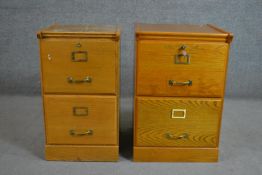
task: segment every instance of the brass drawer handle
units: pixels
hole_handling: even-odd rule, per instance
[[[175,140],[188,139],[189,135],[186,133],[182,133],[182,134],[178,136],[174,136],[174,135],[170,133],[166,133],[165,135],[167,139],[171,140]]]
[[[183,82],[178,82],[174,80],[169,80],[168,82],[169,86],[187,86],[185,85],[190,86],[192,86],[192,80],[190,80]]]
[[[72,77],[68,77],[67,79],[69,84],[70,83],[91,83],[92,82],[92,78],[88,76],[83,79],[81,80],[76,80]]]
[[[88,58],[88,52],[86,51],[73,51],[71,55],[71,60],[74,62],[87,62]]]
[[[88,116],[88,108],[86,107],[73,107],[73,115],[76,116]]]
[[[187,48],[185,47],[187,46],[183,45],[179,48],[179,52],[181,53],[175,55],[175,64],[190,64],[190,55],[188,54],[187,53],[185,49]]]
[[[69,133],[71,136],[86,136],[87,135],[88,136],[93,135],[93,130],[89,130],[82,132],[78,132],[74,130],[70,130]]]

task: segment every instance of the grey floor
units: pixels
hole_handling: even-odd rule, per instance
[[[15,96],[0,96],[0,175],[16,175],[20,174],[31,175],[40,175],[44,174],[51,175],[90,175],[101,175],[105,174],[110,175],[116,174],[123,175],[140,175],[144,174],[151,175],[172,175],[176,174],[197,175],[202,175],[206,174],[213,175],[219,175],[223,174],[228,175],[262,175],[262,99],[226,99],[224,109],[222,132],[220,148],[220,162],[216,163],[136,163],[132,162],[132,154],[131,150],[132,140],[132,114],[131,107],[132,101],[129,99],[122,100],[121,125],[120,161],[116,163],[74,162],[68,162],[46,161],[43,159],[44,155],[43,151],[44,145],[44,134],[42,120],[42,112],[41,99],[39,96],[35,97]]]

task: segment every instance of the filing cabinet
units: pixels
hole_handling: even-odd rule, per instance
[[[83,25],[63,25],[55,24],[40,30],[37,35],[39,40],[40,49],[43,105],[46,139],[45,152],[46,160],[85,161],[117,161],[119,145],[118,136],[119,128],[118,124],[119,120],[119,56],[120,30],[115,26]]]
[[[233,37],[232,34],[210,24],[204,25],[149,24],[136,24],[136,42],[135,46],[136,50],[135,83],[134,111],[134,161],[193,162],[213,162],[218,160],[219,142],[220,129],[224,96],[226,75],[230,43]]]

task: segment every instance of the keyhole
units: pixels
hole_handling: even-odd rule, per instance
[[[180,50],[185,50],[186,48],[185,44],[184,46],[183,44],[180,48]]]
[[[82,46],[81,43],[77,43],[76,46],[78,48],[80,48]]]

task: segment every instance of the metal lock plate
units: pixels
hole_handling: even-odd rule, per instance
[[[179,54],[176,54],[175,57],[175,64],[190,64],[190,56],[187,52],[186,50],[186,46],[184,45],[182,45],[179,49]]]

